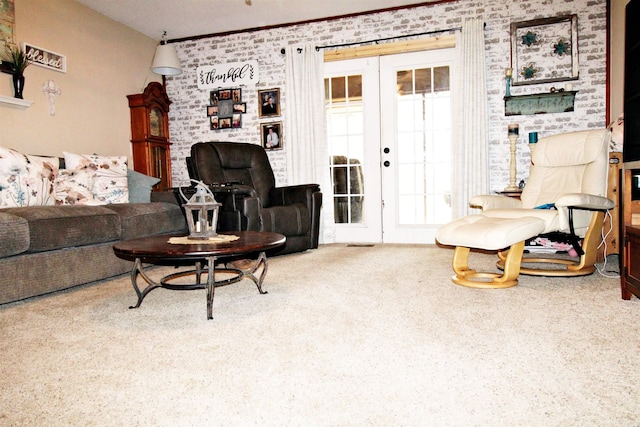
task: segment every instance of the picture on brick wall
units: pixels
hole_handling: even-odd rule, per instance
[[[266,89],[264,90],[258,90],[258,96],[260,105],[259,106],[259,118],[268,117],[274,117],[280,115],[280,89]]]
[[[209,95],[209,101],[210,105],[207,106],[207,115],[210,119],[210,129],[215,130],[237,128],[242,128],[242,114],[246,114],[246,103],[242,101],[242,91],[239,87],[234,89],[224,89],[211,91]]]
[[[261,129],[262,141],[262,145],[265,150],[281,150],[283,147],[282,133],[281,132],[282,126],[282,122],[271,122],[269,123],[264,123],[260,124]]]
[[[578,57],[578,30],[577,15],[567,15],[550,18],[545,18],[511,23],[511,67],[513,71],[513,85],[519,85],[536,84],[578,79],[579,74]]]

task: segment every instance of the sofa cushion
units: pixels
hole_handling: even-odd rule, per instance
[[[187,228],[184,216],[180,208],[177,204],[162,203],[137,203],[133,204],[114,204],[106,205],[105,207],[117,213],[120,217],[121,229],[121,233],[120,238],[124,240],[134,238],[161,234],[186,232]]]
[[[0,258],[16,255],[27,251],[29,247],[29,229],[27,220],[23,218],[3,212],[0,212]]]
[[[86,170],[75,170],[61,169],[55,182],[55,189],[56,205],[102,205],[107,203],[95,199],[92,191],[94,176]]]
[[[14,150],[0,147],[0,207],[55,205],[54,188],[54,181],[58,172],[59,162],[57,157],[45,157],[26,155]]]
[[[152,189],[154,185],[160,182],[159,178],[146,175],[130,169],[128,169],[127,172],[128,187],[129,193],[129,203],[146,203],[150,202]]]
[[[117,240],[120,235],[120,221],[117,213],[102,206],[88,206],[65,205],[61,206],[41,206],[13,208],[9,212],[28,221],[30,243],[28,252],[40,252],[49,250],[107,242]]]
[[[65,160],[65,165],[67,169],[76,170],[88,170],[93,176],[93,186],[92,191],[95,199],[105,203],[125,203],[129,201],[128,194],[127,169],[127,160],[126,156],[113,156],[85,155],[63,152]]]

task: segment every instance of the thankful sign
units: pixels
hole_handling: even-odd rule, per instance
[[[26,57],[31,63],[60,72],[66,72],[66,56],[53,52],[45,50],[36,46],[31,45],[27,43],[23,43],[23,46]]]
[[[255,60],[249,60],[249,61],[197,67],[197,82],[198,88],[203,90],[208,89],[237,87],[243,85],[254,85],[259,82],[258,62]]]

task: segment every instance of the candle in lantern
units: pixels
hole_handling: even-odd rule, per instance
[[[519,125],[517,124],[509,124],[508,127],[508,135],[519,135]]]
[[[506,77],[512,77],[512,68],[507,68],[505,72]]]
[[[530,144],[534,144],[538,142],[538,133],[536,132],[530,132],[529,135],[529,142]]]

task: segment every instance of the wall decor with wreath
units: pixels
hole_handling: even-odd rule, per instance
[[[210,130],[233,129],[242,128],[242,115],[246,113],[246,103],[242,101],[242,90],[239,88],[230,88],[215,90],[210,92],[210,101],[207,107],[207,115],[210,119]]]

